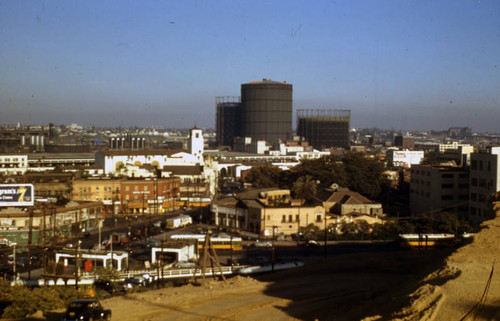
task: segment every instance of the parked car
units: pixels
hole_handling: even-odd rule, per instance
[[[148,283],[145,278],[144,278],[140,276],[133,276],[135,277],[126,278],[122,283],[122,289],[126,291],[128,291],[136,287],[143,287],[147,285]]]
[[[257,240],[253,245],[256,247],[271,247],[273,246],[272,242],[268,241]]]
[[[156,247],[160,245],[160,242],[158,240],[154,239],[151,239],[146,242],[146,247],[149,248]]]
[[[102,289],[106,291],[111,294],[113,294],[117,292],[118,290],[117,285],[111,281],[99,279],[94,282],[94,286],[97,288]]]
[[[133,278],[140,279],[144,280],[145,285],[148,285],[152,283],[154,279],[153,276],[148,273],[141,273],[143,274],[138,274],[133,276]]]
[[[98,300],[94,299],[81,299],[73,301],[68,305],[63,321],[75,321],[77,320],[82,321],[105,320],[111,320],[111,310],[103,308]]]
[[[319,247],[320,245],[317,241],[313,240],[308,240],[305,244],[304,242],[304,246],[309,247]]]
[[[29,262],[27,257],[20,256],[16,256],[16,266],[18,266],[22,267],[27,266]],[[14,257],[12,254],[8,256],[8,261],[6,262],[10,265],[13,265],[14,263]]]
[[[176,263],[172,266],[175,268],[194,268],[196,267],[196,263],[194,262],[181,261]]]

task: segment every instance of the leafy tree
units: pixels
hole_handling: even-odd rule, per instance
[[[38,310],[45,312],[51,310],[65,307],[71,301],[81,296],[73,287],[64,287],[56,286],[36,288],[32,289],[22,286],[12,286],[6,281],[0,280],[0,310],[2,318],[12,318],[23,319],[32,314]]]
[[[101,280],[108,281],[112,281],[118,279],[120,275],[118,271],[115,269],[111,267],[103,268],[105,267],[99,267],[96,269],[96,273],[99,279]]]
[[[293,185],[293,190],[295,197],[302,199],[308,200],[315,196],[317,191],[317,187],[316,182],[310,175],[306,175],[298,178]]]
[[[279,186],[280,173],[283,171],[281,169],[275,166],[268,164],[251,168],[245,178],[246,182],[252,183],[253,187],[258,188],[275,187]]]
[[[345,154],[342,160],[348,177],[348,187],[352,190],[371,198],[376,197],[381,193],[382,187],[388,185],[388,180],[383,174],[385,170],[384,165],[373,158],[367,158],[364,153],[354,152],[350,152]]]
[[[319,159],[309,160],[302,160],[301,163],[293,168],[291,174],[294,178],[294,181],[303,176],[311,176],[313,181],[320,181],[322,185],[329,186],[336,183],[342,186],[347,186],[347,177],[344,169],[342,163],[337,160],[332,156],[326,156]]]

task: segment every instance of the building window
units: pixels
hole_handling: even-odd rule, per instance
[[[289,222],[292,222],[292,217],[294,216],[290,215],[289,215],[288,219],[289,217]]]
[[[453,195],[442,195],[441,198],[443,200],[453,200]]]
[[[471,179],[471,185],[474,186],[478,186],[478,182],[477,177],[476,179],[475,177]]]
[[[126,186],[125,190],[128,191],[130,191],[130,186]]]
[[[282,222],[286,222],[286,215],[282,215]]]
[[[471,193],[471,199],[472,201],[476,201],[477,199],[477,194],[475,193]]]
[[[268,221],[272,218],[271,217],[270,215],[267,215],[267,219]]]
[[[316,218],[316,222],[321,222],[322,220],[322,216],[321,215],[317,215]]]
[[[476,170],[478,167],[477,160],[472,160],[471,165],[471,169]]]
[[[446,189],[453,188],[453,184],[445,183],[447,184],[442,184],[442,189]]]

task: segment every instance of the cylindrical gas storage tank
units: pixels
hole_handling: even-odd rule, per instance
[[[292,85],[285,82],[276,82],[266,78],[261,81],[252,82],[241,85],[241,101],[243,109],[244,131],[246,137],[250,137],[254,140],[265,140],[271,143],[281,140],[290,140],[292,137]]]

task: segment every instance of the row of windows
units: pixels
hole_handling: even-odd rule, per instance
[[[145,185],[144,184],[143,189],[144,191],[148,191],[149,186]],[[137,185],[134,186],[134,191],[139,191],[139,186]],[[128,191],[130,191],[130,186],[125,186],[125,190]]]
[[[486,217],[486,211],[483,209],[472,207],[471,208],[470,214],[473,216],[484,217]]]
[[[467,201],[469,198],[469,196],[467,195],[458,195],[455,199],[455,195],[451,195],[447,194],[441,196],[441,200],[454,200],[454,199],[463,201]],[[418,191],[412,189],[411,188],[410,193],[417,195],[424,196],[427,198],[430,198],[430,192]]]
[[[24,159],[13,158],[12,161],[13,162],[17,162],[19,161],[24,162]],[[9,158],[5,158],[4,157],[3,162],[11,162],[11,159]],[[3,160],[1,159],[0,159],[1,162]]]
[[[472,160],[471,163],[471,169],[474,170],[478,170],[482,171],[483,169],[483,160]],[[487,163],[487,171],[491,171],[491,163],[489,160]]]
[[[487,200],[485,196],[486,195],[481,194],[471,193],[471,201],[474,201],[481,202],[485,203]]]
[[[282,215],[282,219],[281,221],[282,223],[289,222],[289,223],[296,222],[294,223],[299,222],[299,215],[295,215],[295,219],[292,214],[288,215]],[[316,215],[316,222],[322,222],[323,220],[322,215]],[[267,219],[270,220],[271,218],[270,214],[269,216],[268,214]],[[287,219],[288,217],[288,221]]]
[[[90,187],[80,187],[79,189],[80,193],[90,193],[92,192],[92,188]],[[104,192],[112,192],[112,187],[104,187]],[[99,187],[96,187],[95,190],[96,193],[100,192],[99,191]],[[117,187],[115,193],[119,193],[120,191]]]
[[[484,188],[486,188],[490,189],[493,184],[493,180],[487,181],[486,179],[480,178],[479,180],[475,177],[474,176],[471,180],[471,185],[474,186],[478,186]]]
[[[19,167],[17,164],[1,164],[1,167],[4,168],[13,168],[24,167],[24,163],[21,163]]]

